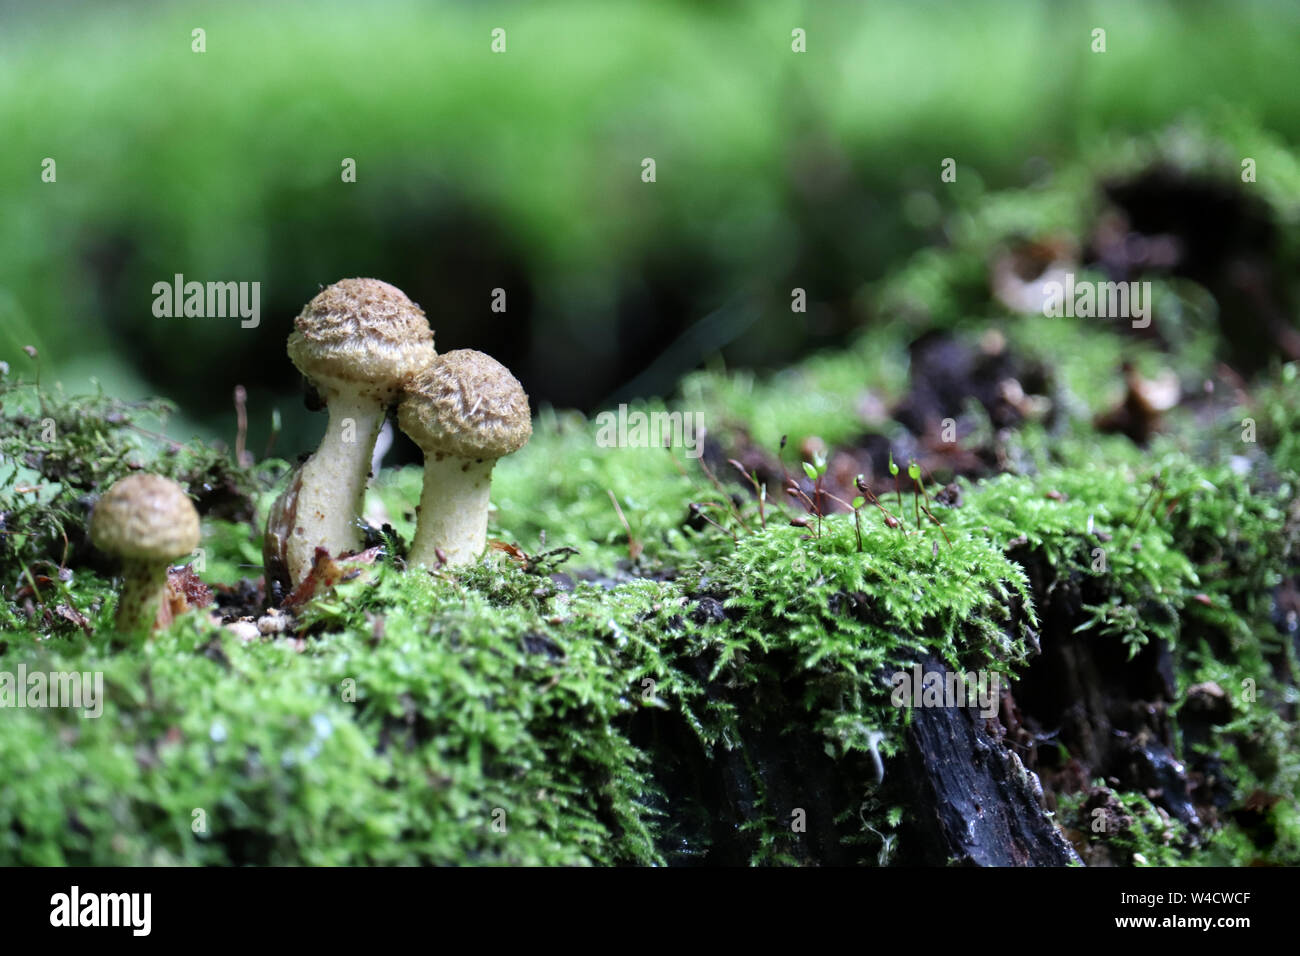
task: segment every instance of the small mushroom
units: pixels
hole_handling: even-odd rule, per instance
[[[294,587],[309,574],[318,546],[335,556],[360,549],[362,541],[359,522],[376,439],[389,406],[396,400],[405,381],[435,358],[433,335],[423,311],[396,287],[375,279],[345,279],[324,289],[303,309],[288,340],[288,355],[327,404],[329,420],[323,443],[296,474],[286,501],[275,510],[279,520],[277,556]]]
[[[472,563],[485,549],[491,475],[496,460],[521,448],[531,437],[532,429],[527,395],[509,370],[488,355],[474,350],[455,350],[442,355],[408,384],[406,396],[397,410],[399,426],[425,453],[424,481],[418,514],[418,526],[408,559],[412,566],[434,567],[444,562],[452,565]]]
[[[93,512],[90,529],[92,542],[102,551],[119,557],[122,563],[123,583],[116,614],[116,629],[125,635],[149,631],[171,623],[171,607],[167,599],[168,565],[173,560],[191,553],[199,544],[199,516],[185,490],[175,482],[156,474],[137,473],[117,481],[100,499]]]

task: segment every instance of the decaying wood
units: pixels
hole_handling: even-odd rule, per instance
[[[908,733],[906,788],[911,792],[910,807],[928,864],[950,863],[987,866],[1064,865],[1080,862],[1076,853],[1040,805],[1041,788],[1006,741],[994,732],[993,722],[980,715],[977,708],[916,707]],[[923,662],[923,673],[943,676],[947,671],[939,661],[932,659]]]

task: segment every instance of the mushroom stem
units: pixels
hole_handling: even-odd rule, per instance
[[[418,526],[408,557],[408,565],[434,568],[440,564],[437,551],[441,551],[449,565],[472,564],[485,550],[491,478],[495,459],[473,461],[451,455],[428,454],[424,469],[424,481],[418,513]]]
[[[289,572],[295,585],[306,577],[312,566],[316,548],[323,547],[333,556],[359,550],[363,541],[356,517],[361,514],[364,495],[371,468],[374,445],[386,411],[385,405],[373,399],[346,394],[329,397],[327,430],[319,449],[303,464],[295,518],[289,536],[286,553]]]
[[[125,635],[148,634],[158,625],[167,626],[171,620],[170,606],[167,600],[167,564],[148,560],[133,559],[122,561],[123,584],[115,616],[115,624],[119,633]]]

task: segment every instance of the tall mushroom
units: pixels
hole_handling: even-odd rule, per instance
[[[399,427],[425,452],[424,481],[418,515],[418,527],[409,555],[409,564],[432,567],[439,563],[438,551],[452,565],[471,563],[484,551],[492,469],[498,459],[521,448],[531,438],[532,428],[527,395],[509,370],[488,355],[471,349],[445,352],[407,385],[407,393],[398,410]]]
[[[120,479],[103,494],[92,513],[90,532],[92,541],[98,549],[121,558],[123,582],[116,613],[116,627],[124,635],[147,632],[171,622],[171,611],[167,596],[167,569],[170,562],[194,551],[199,545],[199,516],[185,490],[173,481],[154,474],[138,473]]]
[[[389,406],[396,400],[406,379],[435,359],[433,334],[422,310],[397,288],[380,280],[360,278],[338,281],[312,299],[297,318],[288,342],[288,355],[327,403],[329,420],[323,443],[292,478],[290,488],[276,505],[267,538],[268,565],[281,565],[295,587],[310,571],[318,546],[335,555],[361,548],[359,522],[375,441]]]

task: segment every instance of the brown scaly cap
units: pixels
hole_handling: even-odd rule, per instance
[[[153,474],[137,473],[119,480],[101,497],[93,512],[90,531],[93,544],[102,551],[130,560],[169,561],[191,553],[199,544],[200,537],[198,513],[184,489],[172,480]]]
[[[390,402],[406,379],[434,359],[434,337],[423,311],[398,288],[374,278],[344,279],[326,288],[310,301],[295,321],[295,330],[288,339],[288,355],[301,372],[321,388],[364,385],[379,401]]]
[[[428,454],[452,455],[469,460],[496,459],[512,453],[527,443],[532,433],[528,398],[521,385],[506,368],[490,356],[474,350],[455,350],[439,356],[407,385],[407,395],[398,408],[399,426]]]

